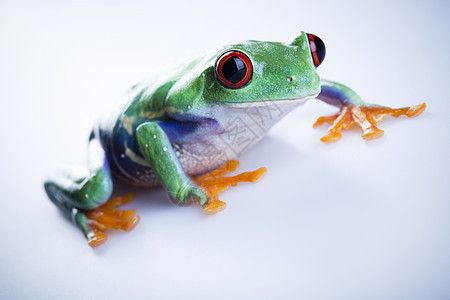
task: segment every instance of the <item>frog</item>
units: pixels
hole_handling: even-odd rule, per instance
[[[228,177],[224,175],[237,169],[239,162],[237,158],[260,141],[274,125],[289,113],[308,100],[316,99],[336,107],[340,110],[334,115],[319,117],[313,126],[329,124],[327,134],[321,138],[321,142],[332,143],[342,138],[341,132],[357,124],[362,130],[362,139],[369,140],[380,138],[384,132],[376,126],[385,116],[398,116],[416,117],[426,109],[426,103],[402,108],[391,108],[365,102],[350,88],[345,85],[318,77],[317,69],[324,61],[326,50],[324,42],[316,35],[302,31],[286,42],[276,42],[249,40],[216,49],[189,61],[167,74],[142,81],[131,88],[121,107],[114,112],[102,117],[90,134],[88,145],[88,163],[81,173],[70,169],[63,170],[45,180],[44,188],[50,200],[81,229],[90,246],[97,247],[107,240],[105,229],[112,228],[131,231],[140,221],[134,210],[122,210],[115,207],[131,201],[132,194],[111,198],[115,182],[120,181],[132,186],[151,187],[162,186],[174,203],[182,205],[194,202],[199,204],[207,214],[213,214],[223,210],[227,205],[218,198],[219,193],[241,182],[256,182],[265,174],[265,168]]]

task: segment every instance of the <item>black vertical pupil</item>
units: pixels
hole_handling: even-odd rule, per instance
[[[222,67],[222,73],[225,78],[225,79],[234,84],[235,84],[243,80],[247,72],[247,69],[245,63],[238,57],[234,56],[227,59],[224,63]]]
[[[325,57],[326,51],[325,46],[323,42],[319,37],[315,36],[313,38],[314,43],[316,47],[316,54],[318,59],[320,63],[322,63]]]

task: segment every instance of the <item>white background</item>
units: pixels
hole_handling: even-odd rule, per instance
[[[449,6],[447,1],[309,1],[220,1],[164,1],[155,5],[150,1],[72,1],[0,1],[0,118],[1,132],[0,165],[0,299],[59,299],[143,299],[450,299],[450,255],[449,108]],[[229,204],[226,210],[214,216],[205,216],[199,206],[177,207],[170,203],[162,190],[120,189],[121,194],[134,190],[137,197],[127,206],[137,209],[142,221],[132,233],[110,233],[108,243],[91,250],[80,232],[48,201],[42,186],[45,176],[62,164],[83,165],[86,158],[86,141],[92,125],[100,113],[118,99],[128,87],[153,73],[166,70],[202,52],[246,39],[285,41],[301,29],[321,36],[327,47],[327,57],[318,72],[322,77],[344,83],[355,89],[366,101],[396,107],[428,102],[427,111],[416,119],[386,120],[378,126],[386,132],[382,139],[365,143],[356,129],[345,132],[339,143],[327,145],[318,141],[327,128],[311,129],[316,117],[333,113],[337,110],[314,100],[296,110],[278,124],[261,143],[241,157],[241,172],[263,166],[269,168],[266,177],[258,184],[243,184],[222,194],[221,199]]]

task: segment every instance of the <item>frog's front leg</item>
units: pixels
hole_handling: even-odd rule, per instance
[[[408,117],[415,117],[422,113],[426,107],[425,103],[414,106],[395,109],[387,107],[366,103],[351,89],[341,84],[325,80],[322,80],[321,91],[317,98],[329,104],[340,108],[339,113],[331,116],[321,117],[314,123],[314,128],[328,122],[331,125],[328,130],[328,133],[320,140],[326,143],[330,143],[338,141],[341,137],[340,130],[352,128],[354,124],[359,125],[363,131],[362,138],[366,140],[374,139],[383,136],[384,132],[375,126],[387,115],[397,117],[404,114]]]
[[[177,202],[181,204],[196,201],[204,207],[208,204],[208,199],[204,192],[196,185],[186,173],[181,165],[168,137],[157,121],[150,121],[139,126],[136,130],[136,134],[139,147],[145,158],[148,162],[159,178],[162,184],[172,198]]]
[[[206,214],[214,214],[225,209],[226,203],[219,200],[217,195],[221,192],[241,182],[257,182],[264,174],[267,168],[261,168],[251,172],[247,172],[231,177],[222,176],[235,170],[238,166],[239,162],[235,160],[231,160],[212,172],[192,179],[185,172],[179,161],[167,135],[161,127],[155,120],[141,125],[136,129],[137,140],[142,153],[152,168],[158,176],[162,184],[168,192],[171,198],[180,204],[198,201]]]

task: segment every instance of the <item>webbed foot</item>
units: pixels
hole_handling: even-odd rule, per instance
[[[95,209],[83,211],[88,219],[89,228],[89,232],[87,236],[89,245],[92,247],[96,247],[106,242],[107,240],[107,236],[104,232],[104,230],[109,228],[114,229],[120,229],[129,232],[139,223],[139,216],[135,216],[135,209],[125,210],[116,209],[116,206],[123,205],[129,202],[133,198],[133,193],[129,193],[124,196],[112,198],[102,205]]]
[[[366,106],[350,104],[342,106],[339,113],[331,116],[321,117],[314,123],[313,127],[317,127],[325,123],[332,125],[328,129],[328,133],[320,139],[321,141],[327,143],[332,143],[338,141],[341,137],[341,130],[352,128],[355,123],[363,130],[362,139],[369,140],[380,138],[385,132],[375,126],[387,116],[400,117],[398,116],[405,115],[408,117],[415,117],[421,114],[426,109],[426,104],[423,103],[415,106],[394,109],[387,107],[371,105]]]
[[[266,173],[266,168],[262,167],[252,172],[245,172],[235,176],[229,177],[224,177],[223,175],[236,170],[239,165],[239,160],[229,160],[224,165],[213,171],[205,175],[193,178],[193,180],[205,193],[208,196],[209,200],[202,210],[207,214],[212,215],[225,209],[226,203],[219,200],[218,195],[221,192],[227,189],[231,186],[234,186],[241,182],[251,182],[253,183],[257,181]]]

